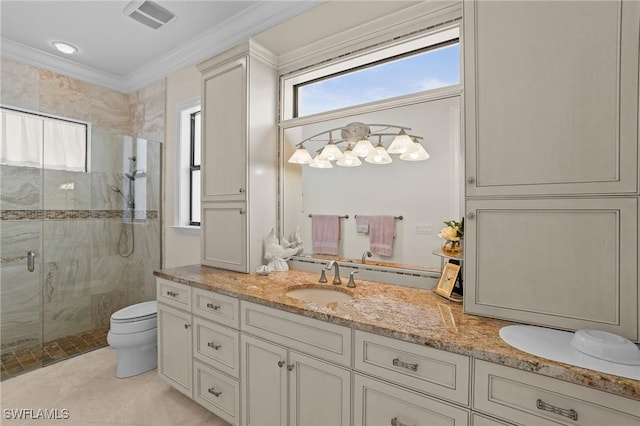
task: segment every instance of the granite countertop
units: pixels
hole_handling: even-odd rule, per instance
[[[273,272],[266,276],[239,273],[212,268],[200,265],[192,265],[155,271],[154,275],[176,282],[211,291],[313,318],[341,325],[480,359],[508,366],[627,397],[640,400],[640,381],[620,377],[572,366],[531,355],[514,348],[503,342],[498,333],[501,327],[514,323],[463,313],[461,304],[445,300],[431,291],[355,279],[358,287],[348,290],[345,285],[333,286],[329,276],[329,283],[321,285],[350,292],[353,296],[351,300],[323,305],[303,301],[284,295],[293,286],[318,286],[319,274],[293,270],[285,272]]]

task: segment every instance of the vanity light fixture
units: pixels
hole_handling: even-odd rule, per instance
[[[61,41],[53,41],[52,43],[51,41],[52,46],[57,50],[62,53],[70,55],[75,53],[78,52],[78,48],[68,43]]]
[[[307,164],[312,167],[319,168],[333,168],[331,162],[336,161],[337,166],[348,167],[355,167],[363,164],[357,157],[364,157],[366,162],[373,164],[388,164],[393,161],[389,154],[400,154],[399,159],[409,161],[420,161],[428,159],[429,155],[423,147],[420,141],[422,137],[406,134],[410,127],[387,124],[367,124],[359,122],[355,122],[344,126],[323,131],[302,141],[296,145],[296,150],[287,162],[297,164]],[[324,142],[324,148],[318,149],[319,153],[313,160],[303,144],[315,142]],[[332,132],[341,130],[341,140],[333,141]],[[383,141],[385,137],[394,138],[387,150],[384,146]],[[378,142],[375,147],[370,143],[369,137],[378,136]],[[347,147],[343,154],[338,145],[342,143],[347,143]],[[399,133],[389,133],[388,129],[399,129]]]

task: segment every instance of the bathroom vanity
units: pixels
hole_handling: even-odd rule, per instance
[[[425,290],[358,280],[356,289],[317,283],[319,274],[300,271],[274,272],[267,276],[249,275],[197,265],[157,271],[159,373],[170,385],[232,424],[279,424],[384,425],[427,424],[478,425],[531,424],[638,424],[640,420],[640,382],[535,357],[510,347],[499,338],[498,331],[510,322],[464,314],[461,306]],[[348,296],[328,304],[287,296],[290,289],[319,288],[346,292]]]

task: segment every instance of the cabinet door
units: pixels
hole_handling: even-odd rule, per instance
[[[247,71],[246,58],[239,58],[213,69],[203,76],[202,165],[202,201],[244,200],[246,187],[246,147],[247,133],[246,102]]]
[[[159,303],[157,307],[158,356],[158,372],[161,377],[179,391],[192,398],[192,351],[191,314]]]
[[[202,258],[201,263],[204,265],[242,272],[248,272],[247,255],[247,216],[245,203],[202,203],[202,221],[201,252]]]
[[[286,366],[287,352],[285,348],[249,336],[241,335],[241,386],[244,409],[243,424],[255,426],[262,425],[268,426],[287,425],[287,370]]]
[[[633,340],[638,340],[638,198],[623,198],[508,200],[468,200],[467,205],[467,219],[465,223],[465,279],[464,306],[465,312],[566,329],[595,328],[621,335]],[[471,221],[468,213],[476,215]]]
[[[465,121],[467,196],[487,195],[633,193],[638,192],[638,63],[640,3],[635,1],[560,1],[548,2],[526,1],[464,1],[465,82]]]
[[[351,414],[351,375],[349,371],[326,362],[303,355],[290,350],[287,368],[289,372],[289,391],[290,399],[289,403],[290,425],[319,426],[331,425],[336,426],[350,426]]]
[[[469,425],[469,412],[449,404],[376,380],[363,376],[354,374],[354,426],[388,426],[438,425],[461,426]]]

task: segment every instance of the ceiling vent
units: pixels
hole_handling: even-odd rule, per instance
[[[131,18],[144,25],[153,29],[158,29],[173,19],[175,15],[166,9],[154,2],[146,0],[148,1],[132,1],[124,8],[123,12]]]

